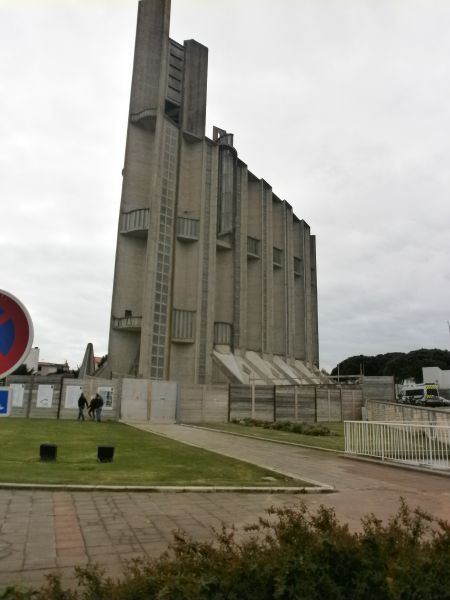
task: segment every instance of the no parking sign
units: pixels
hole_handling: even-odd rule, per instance
[[[33,339],[33,327],[31,319],[28,312],[21,302],[10,293],[0,290],[0,379],[11,373],[24,362],[30,350]],[[0,406],[0,415],[2,414]]]

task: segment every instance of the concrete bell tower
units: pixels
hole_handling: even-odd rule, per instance
[[[139,6],[130,105],[114,280],[108,366],[112,373],[140,375],[145,378],[165,379],[169,377],[170,312],[173,283],[174,243],[179,187],[178,175],[182,143],[201,144],[205,134],[207,70],[207,48],[193,40],[186,41],[182,46],[169,38],[170,0],[140,0]]]
[[[238,155],[232,134],[214,126],[212,140],[205,136],[205,126],[208,50],[193,39],[180,44],[169,38],[170,0],[140,0],[139,7],[115,266],[108,358],[101,376],[135,376],[147,379],[172,380],[183,384],[240,383],[312,383],[317,380],[318,343],[315,239],[307,223],[295,216],[291,205],[277,196],[267,182],[252,173]]]

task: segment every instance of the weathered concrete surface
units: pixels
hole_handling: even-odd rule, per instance
[[[200,540],[211,536],[211,527],[220,526],[222,522],[235,523],[237,527],[253,522],[269,505],[288,506],[298,502],[300,497],[288,494],[281,495],[232,493],[180,493],[81,492],[17,490],[0,490],[0,588],[7,584],[20,583],[41,584],[46,573],[58,571],[67,583],[73,582],[73,565],[97,561],[112,576],[118,576],[125,561],[141,555],[155,556],[167,547],[173,529],[182,528]],[[435,515],[450,520],[450,481],[446,478],[350,460],[329,453],[259,441],[179,426],[151,426],[154,431],[163,432],[171,437],[266,466],[335,485],[339,491],[335,494],[302,496],[301,500],[313,509],[321,504],[334,507],[339,517],[357,527],[362,516],[372,511],[385,519],[397,509],[399,497],[403,496],[412,506],[420,506]]]

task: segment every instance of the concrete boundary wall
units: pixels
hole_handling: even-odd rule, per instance
[[[368,400],[366,401],[367,417],[369,421],[392,422],[433,425],[444,426],[450,426],[450,410],[435,408],[428,408],[391,403]]]
[[[363,376],[362,381],[364,396],[366,399],[389,402],[394,402],[396,397],[394,377],[390,376]]]
[[[172,423],[176,422],[176,417],[178,398],[178,383],[171,381],[151,381],[150,384],[151,395],[150,400],[150,421],[157,423]]]
[[[12,376],[6,380],[10,390],[10,402],[16,401],[10,412],[10,417],[35,418],[76,419],[78,415],[77,401],[82,391],[88,401],[98,392],[104,397],[103,420],[146,420],[157,422],[226,422],[228,418],[228,385],[187,385],[179,386],[176,382],[158,381],[130,378],[116,379],[102,379],[94,377],[79,379],[56,376],[43,377],[37,376]]]
[[[373,399],[365,395],[366,387],[359,385],[344,384],[296,385],[180,385],[174,382],[127,378],[121,379],[103,379],[92,377],[77,379],[58,376],[42,377],[34,376],[11,376],[6,383],[14,389],[11,417],[76,419],[78,414],[77,401],[82,390],[89,402],[98,391],[104,398],[103,420],[147,420],[157,422],[183,422],[190,423],[213,422],[226,422],[230,419],[252,418],[269,421],[282,420],[317,422],[336,422],[361,419],[361,407]],[[371,381],[371,388],[375,397],[383,396],[389,385],[383,379],[380,383],[381,392],[377,392],[376,381]],[[372,420],[381,420],[386,417],[381,416]],[[384,414],[379,408],[377,414]]]
[[[309,422],[339,422],[345,420],[359,420],[361,416],[361,408],[363,404],[363,392],[360,386],[350,385],[312,385],[290,386],[230,385],[230,404],[229,415],[230,419],[238,419],[251,418],[268,421],[285,420]]]
[[[102,420],[118,420],[120,415],[122,391],[122,379],[103,379],[92,377],[87,377],[82,380],[76,379],[68,380],[64,379],[60,418],[65,419],[76,419],[78,414],[78,410],[77,406],[73,407],[73,399],[79,397],[79,392],[81,388],[89,403],[98,392],[103,398],[104,402],[102,410]],[[87,417],[87,411],[85,411],[85,417]]]
[[[57,418],[59,414],[62,398],[61,394],[62,376],[35,377],[31,376],[9,376],[5,382],[10,389],[10,401],[11,409],[10,416],[21,418]],[[72,381],[78,381],[73,378]]]
[[[121,410],[120,418],[124,420],[133,421],[149,420],[151,415],[150,398],[150,380],[140,379],[124,378],[122,381],[122,387]]]
[[[99,392],[104,399],[104,404],[101,417],[106,420],[118,420],[120,412],[121,390],[121,380],[115,379],[103,379],[92,377],[81,379],[70,378],[58,376],[10,376],[6,381],[10,389],[11,417],[28,418],[51,418],[76,419],[78,414],[78,407],[77,402],[81,392],[83,392],[88,401]]]
[[[180,385],[179,402],[177,416],[177,421],[185,423],[218,422],[228,422],[228,405],[229,389],[228,385],[186,385]]]

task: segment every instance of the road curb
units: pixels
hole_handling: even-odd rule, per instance
[[[0,483],[0,489],[48,491],[72,491],[93,492],[97,491],[122,492],[168,493],[255,493],[278,494],[282,493],[289,494],[333,493],[335,490],[327,486],[308,487],[304,486],[293,487],[283,486],[272,486],[268,487],[260,486],[114,486],[102,485],[48,484],[31,484],[9,483]]]

